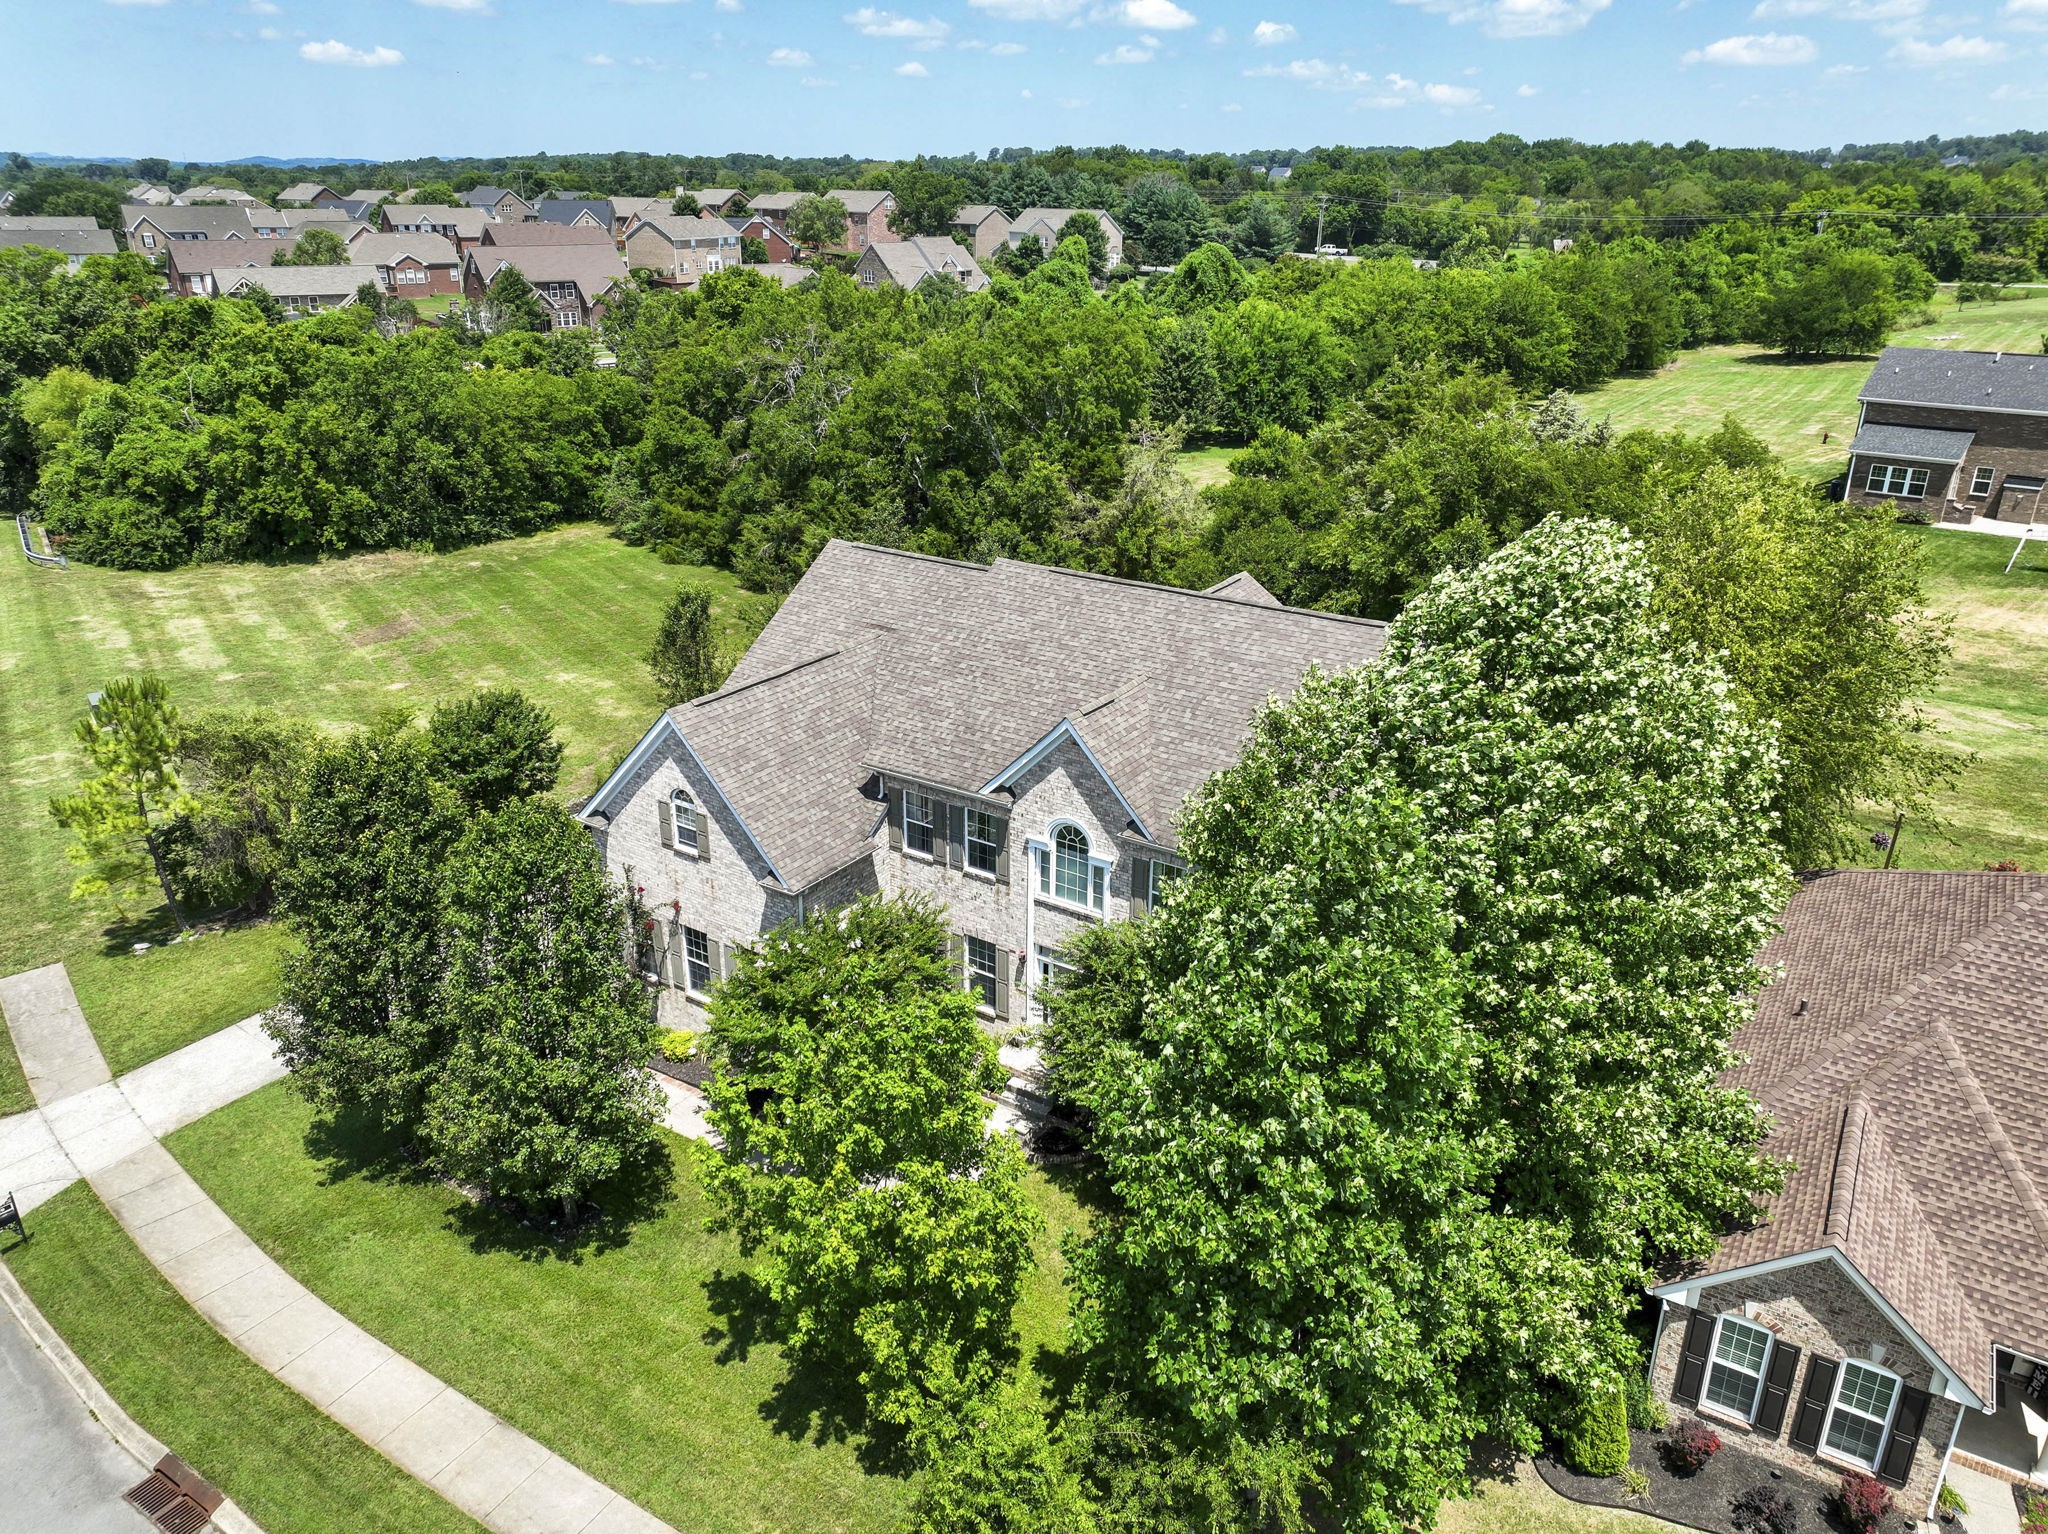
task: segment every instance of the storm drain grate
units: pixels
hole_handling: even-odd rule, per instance
[[[165,1454],[147,1478],[124,1494],[123,1500],[141,1510],[163,1534],[198,1534],[210,1525],[212,1512],[221,1505],[224,1496],[175,1455]]]

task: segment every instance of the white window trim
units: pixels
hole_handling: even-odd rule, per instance
[[[971,944],[975,942],[985,943],[991,951],[991,968],[986,972],[993,991],[1000,991],[1005,950],[995,941],[970,934],[962,934],[962,982],[964,990],[976,997],[976,1010],[979,1015],[993,1017],[995,1013],[994,1002],[982,999],[984,993],[976,982],[982,973],[974,968]]]
[[[1738,1313],[1724,1312],[1717,1316],[1707,1356],[1707,1369],[1701,1380],[1699,1409],[1703,1415],[1713,1415],[1747,1426],[1753,1425],[1762,1400],[1777,1342],[1776,1334],[1761,1323]],[[1765,1353],[1756,1374],[1756,1389],[1747,1415],[1708,1399],[1707,1391],[1712,1381],[1714,1368],[1719,1365],[1738,1373],[1746,1372],[1726,1364],[1718,1358],[1718,1348],[1724,1326],[1731,1321],[1743,1327],[1762,1332],[1766,1338]]]
[[[679,787],[672,790],[669,795],[671,834],[675,843],[674,850],[677,855],[702,858],[704,850],[703,841],[704,833],[703,814],[693,795],[685,788]],[[683,837],[682,812],[686,807],[690,813],[691,842],[686,846]]]
[[[1996,470],[1994,465],[1982,464],[1973,469],[1972,481],[1969,493],[1970,498],[1975,499],[1989,495],[1996,481]]]
[[[1924,499],[1931,481],[1930,471],[1924,466],[1873,459],[1865,462],[1864,492],[1893,498]],[[1919,479],[1919,489],[1913,489],[1915,475]],[[1884,482],[1882,487],[1876,482],[1881,472]],[[1896,476],[1899,488],[1892,488]]]
[[[1095,855],[1097,840],[1079,821],[1064,817],[1048,823],[1044,837],[1031,839],[1026,843],[1034,861],[1030,875],[1032,882],[1032,898],[1040,904],[1097,919],[1106,918],[1113,871],[1113,863]],[[1057,884],[1053,864],[1055,840],[1060,829],[1070,826],[1080,832],[1087,846],[1090,884],[1092,889],[1096,869],[1101,871],[1104,902],[1101,909],[1067,900],[1056,893]],[[1045,878],[1041,882],[1038,861],[1042,858],[1045,864]]]
[[[938,844],[937,817],[940,807],[932,795],[905,788],[902,818],[902,852],[904,856],[927,862],[933,862]],[[923,826],[927,832],[930,849],[921,851],[911,846],[911,828],[914,824]],[[910,812],[912,800],[923,801],[925,819],[913,822]]]
[[[992,882],[996,879],[1002,853],[1002,843],[998,841],[981,841],[973,836],[973,817],[978,813],[993,820],[998,819],[993,812],[970,804],[963,819],[962,871],[971,877]],[[977,844],[992,847],[992,866],[986,870],[976,867],[973,862],[973,849]]]
[[[1868,1359],[1845,1358],[1838,1369],[1828,1409],[1822,1423],[1817,1450],[1818,1456],[1874,1474],[1890,1438],[1892,1426],[1903,1393],[1904,1383],[1902,1376]],[[1893,1384],[1890,1401],[1880,1430],[1876,1457],[1867,1462],[1831,1446],[1828,1440],[1851,1365],[1888,1378]],[[1859,1410],[1849,1407],[1850,1413],[1865,1421],[1875,1420]]]
[[[704,937],[706,948],[706,968],[710,985],[715,985],[717,981],[715,949],[708,931],[677,922],[682,936],[682,956],[683,984],[680,988],[688,998],[706,1006],[711,1000],[709,989],[701,990],[692,984],[691,963],[689,952],[689,934],[694,931]]]

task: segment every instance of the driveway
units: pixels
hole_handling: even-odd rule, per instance
[[[122,1492],[142,1479],[144,1471],[91,1416],[82,1402],[22,1328],[12,1311],[0,1304],[0,1453],[0,1485],[6,1488],[6,1526],[46,1534],[140,1534],[151,1525],[120,1500]]]

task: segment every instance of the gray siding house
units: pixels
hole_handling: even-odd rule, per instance
[[[991,1027],[1029,1019],[1037,987],[1061,968],[1060,947],[1088,924],[1144,911],[1179,866],[1175,813],[1206,777],[1234,759],[1259,706],[1294,689],[1311,663],[1340,669],[1372,660],[1385,634],[1381,623],[1283,607],[1247,575],[1202,593],[1005,560],[984,566],[834,540],[824,549],[721,690],[665,712],[582,810],[610,868],[648,910],[641,963],[664,984],[663,1012],[673,1026],[694,1026],[737,951],[777,924],[875,892],[924,891],[948,909],[962,986],[975,992]]]

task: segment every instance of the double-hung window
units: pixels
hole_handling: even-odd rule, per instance
[[[1704,1402],[1747,1420],[1754,1418],[1770,1347],[1770,1332],[1734,1315],[1723,1315],[1718,1322],[1703,1395]]]
[[[965,988],[978,996],[980,1005],[992,1009],[996,1007],[998,974],[998,953],[994,942],[969,935],[964,938]]]
[[[1107,880],[1107,868],[1092,858],[1087,834],[1071,823],[1059,826],[1053,834],[1051,849],[1039,852],[1038,878],[1039,892],[1061,902],[1098,912],[1104,909]]]
[[[1823,1441],[1826,1449],[1874,1469],[1881,1451],[1898,1391],[1899,1379],[1884,1370],[1850,1359],[1843,1364]]]
[[[1990,465],[1979,465],[1974,470],[1969,494],[1971,498],[1981,498],[1990,494],[1995,478],[1995,468]]]
[[[702,856],[702,836],[698,808],[685,790],[677,789],[670,796],[674,842],[676,851],[692,857]]]
[[[706,933],[693,927],[683,928],[687,989],[701,995],[709,993],[712,987],[713,973],[710,941]]]
[[[1924,467],[1871,462],[1867,469],[1865,489],[1870,493],[1910,498],[1924,497],[1930,472]]]
[[[904,794],[903,813],[903,837],[906,850],[927,858],[933,854],[933,803],[930,796],[906,790]]]
[[[965,813],[966,863],[971,870],[990,875],[997,874],[1001,834],[998,817],[988,811],[969,807]]]

